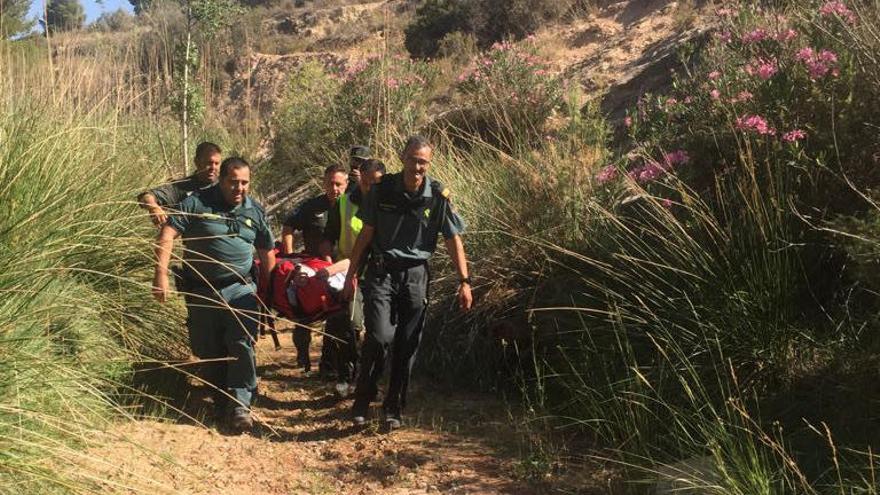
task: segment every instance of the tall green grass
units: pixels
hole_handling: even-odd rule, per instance
[[[149,288],[152,260],[150,245],[152,226],[134,202],[134,194],[163,175],[159,153],[145,144],[140,123],[119,113],[114,100],[99,102],[87,112],[61,97],[53,104],[49,84],[26,88],[13,84],[16,67],[5,50],[0,57],[12,74],[0,81],[0,296],[0,493],[84,492],[97,490],[100,461],[84,454],[114,417],[138,413],[120,406],[120,394],[126,395],[133,364],[137,361],[185,356],[180,314],[175,308],[162,308],[151,301]]]

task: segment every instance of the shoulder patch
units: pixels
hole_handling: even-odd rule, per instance
[[[444,188],[441,193],[441,197],[442,195],[444,198],[449,199],[450,194],[450,190],[448,188]]]

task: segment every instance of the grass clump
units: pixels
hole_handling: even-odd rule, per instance
[[[119,407],[117,392],[124,389],[134,362],[151,357],[183,356],[184,344],[177,329],[183,323],[174,309],[161,309],[149,300],[148,282],[152,260],[149,243],[150,226],[131,198],[155,175],[150,157],[134,145],[134,128],[121,127],[111,118],[67,114],[61,107],[49,112],[30,103],[27,95],[5,93],[0,102],[0,212],[0,379],[0,491],[35,493],[95,489],[94,461],[81,451],[96,439],[112,416],[132,414]]]

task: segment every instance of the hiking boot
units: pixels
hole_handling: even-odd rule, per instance
[[[402,418],[399,416],[387,416],[385,419],[385,429],[388,433],[398,429],[402,428]]]
[[[249,410],[242,407],[237,407],[233,412],[230,422],[230,427],[237,431],[248,431],[252,429],[254,425],[254,423]]]
[[[305,374],[309,374],[311,371],[311,363],[309,355],[299,355],[297,358],[297,365],[302,367]]]

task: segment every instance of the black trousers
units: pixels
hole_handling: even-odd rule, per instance
[[[327,334],[324,338],[323,350],[327,357],[328,362],[336,373],[337,382],[353,383],[355,379],[358,354],[357,349],[359,330],[354,324],[349,310],[343,310],[329,317],[326,322],[325,329]]]
[[[407,392],[411,371],[414,364],[426,316],[429,275],[427,264],[419,264],[408,268],[380,270],[371,264],[368,268],[363,287],[365,327],[365,336],[362,349],[353,410],[354,415],[366,415],[371,401],[375,398],[378,391],[378,383],[382,376],[386,360],[390,356],[391,373],[389,386],[383,406],[386,415],[399,416],[406,405]]]
[[[297,325],[292,332],[292,339],[296,349],[297,359],[297,364],[304,367],[305,371],[310,371],[311,367],[311,363],[309,353],[309,349],[311,341],[311,330]]]

